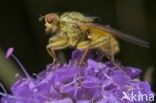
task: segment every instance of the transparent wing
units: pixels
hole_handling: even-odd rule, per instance
[[[98,24],[95,23],[91,25],[97,26],[100,28],[98,29],[103,29],[103,30],[108,32],[112,34],[118,38],[120,38],[121,39],[129,42],[137,45],[143,47],[149,48],[149,45],[150,43],[146,41],[139,39],[126,33],[124,33],[120,31],[110,27],[110,26],[107,25],[105,26]]]

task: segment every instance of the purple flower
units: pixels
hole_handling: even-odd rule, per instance
[[[5,57],[7,59],[11,56],[14,50],[14,48],[10,47],[7,51]]]
[[[93,54],[91,53],[88,54],[83,66],[78,65],[78,62],[82,55],[80,51],[74,51],[72,55],[72,59],[71,59],[69,64],[55,65],[49,64],[45,70],[40,73],[36,75],[36,78],[31,78],[26,72],[26,77],[19,78],[12,86],[11,89],[12,94],[7,94],[1,93],[3,96],[0,103],[148,103],[150,100],[146,98],[138,99],[138,95],[147,95],[147,97],[152,96],[154,99],[154,95],[149,84],[138,79],[141,70],[134,67],[125,67],[120,65],[114,64],[108,61],[103,63],[93,59]],[[133,101],[132,94],[137,96]]]

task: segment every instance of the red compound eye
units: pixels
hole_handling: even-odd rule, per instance
[[[53,14],[48,14],[46,17],[46,19],[48,23],[52,23],[55,18]]]

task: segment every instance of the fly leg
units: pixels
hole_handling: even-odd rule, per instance
[[[46,48],[48,53],[49,53],[49,54],[53,59],[53,64],[58,63],[57,57],[55,51],[55,50],[59,50],[65,48],[69,46],[68,39],[67,35],[57,35],[53,37],[52,36],[49,40],[49,43]]]
[[[55,52],[53,48],[52,50],[51,46],[50,48],[49,45],[47,45],[46,49],[49,54],[53,59],[52,65],[53,64],[59,63],[58,62],[57,57]]]
[[[91,41],[91,44],[90,44],[93,49],[97,48],[98,50],[96,55],[100,57],[96,59],[101,60],[102,60],[105,55],[106,55],[105,50],[105,45],[107,45],[108,36],[102,36],[96,39]],[[99,52],[100,54],[101,55],[98,54]]]
[[[80,59],[79,65],[81,66],[89,50],[89,47],[87,47],[82,55]]]
[[[110,55],[110,59],[114,65],[114,58],[113,49],[113,45],[112,38],[110,36],[109,39],[108,39],[110,43],[109,50],[108,48]]]
[[[77,44],[77,49],[81,50],[85,51],[84,52],[81,57],[80,59],[80,63],[79,61],[78,65],[82,65],[87,54],[89,50],[90,41],[82,41]]]
[[[83,41],[77,44],[77,48],[81,50],[84,50],[84,52],[81,58],[80,59],[79,65],[83,65],[81,64],[83,63],[86,56],[90,48],[93,49],[98,48],[104,45],[105,44],[106,44],[108,37],[105,37],[101,36],[101,37],[95,40],[93,40]]]
[[[119,47],[117,46],[118,44],[117,43],[119,42],[112,42],[116,40],[115,39],[111,37],[109,37],[108,41],[109,39],[109,45],[108,43],[107,49],[108,51],[106,53],[107,58],[109,59],[114,66],[113,68],[115,69],[120,67],[120,64],[115,61],[115,53],[117,53],[119,51]],[[113,39],[114,39],[114,40],[113,41]],[[115,51],[116,52],[114,52],[114,51]]]
[[[113,64],[115,64],[115,60],[114,57],[115,55],[113,51],[115,51],[114,48],[115,50],[116,46],[115,47],[112,39],[113,39],[110,35],[109,37],[108,41],[109,40],[108,53],[108,57]]]

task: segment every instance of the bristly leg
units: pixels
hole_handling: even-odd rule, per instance
[[[52,65],[53,64],[57,64],[58,62],[56,54],[54,50],[47,47],[47,49],[46,47],[47,51],[49,54],[53,59]]]
[[[109,58],[107,59],[111,59],[110,60],[114,65],[115,63],[114,55],[113,50],[113,46],[114,48],[112,38],[110,35],[108,41],[109,41],[108,52],[106,56]]]
[[[80,59],[80,63],[79,61],[78,65],[82,66],[86,56],[87,56],[88,50],[89,52],[89,47],[86,49],[85,50],[82,55]]]
[[[86,58],[88,51],[89,53],[90,47],[89,45],[89,47],[85,49],[80,59],[80,62],[78,63],[80,66],[84,64],[83,63]]]

